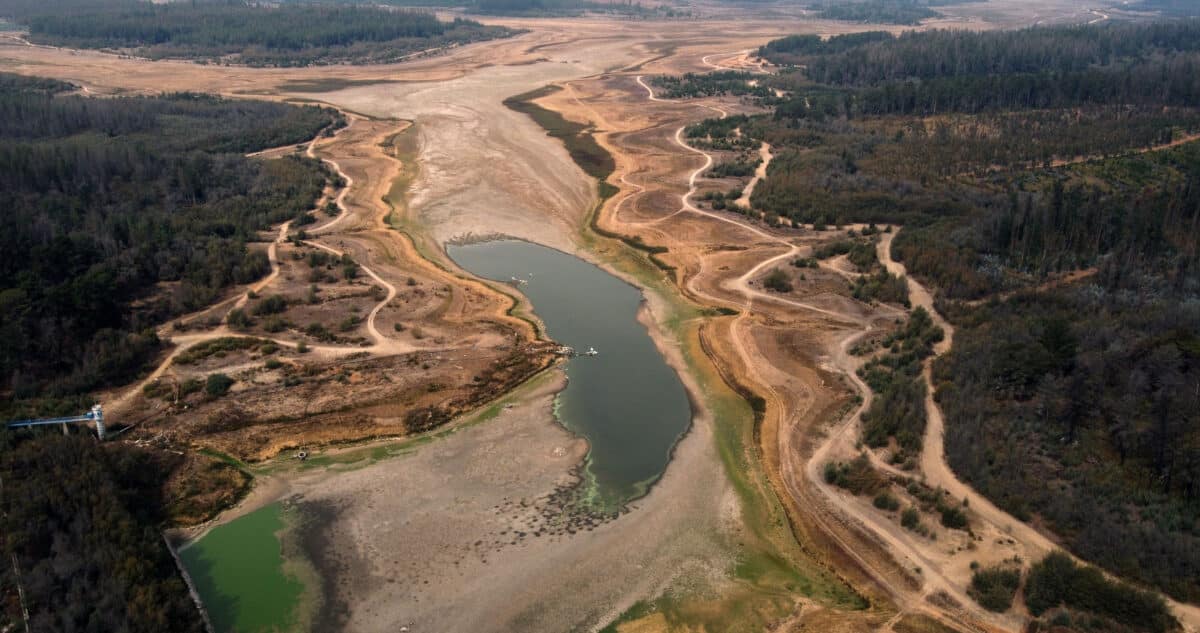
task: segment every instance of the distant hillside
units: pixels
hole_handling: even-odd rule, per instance
[[[27,0],[0,0],[0,14],[26,26],[34,43],[81,48],[126,50],[150,58],[182,58],[241,63],[258,66],[292,66],[339,63],[390,63],[421,51],[510,36],[517,31],[462,19],[441,22],[430,10],[297,4],[270,6],[210,2],[155,4],[130,0],[66,0],[58,4],[34,3]]]

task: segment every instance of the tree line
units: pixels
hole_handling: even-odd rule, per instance
[[[1078,171],[1080,181],[1108,172],[1109,188],[1127,179],[1144,186],[1121,195],[1103,194],[1084,186],[1054,184],[1046,197],[1028,204],[1017,201],[993,217],[957,226],[957,239],[941,240],[958,250],[959,265],[966,271],[987,271],[987,289],[1005,288],[1015,276],[1092,266],[1095,272],[1086,282],[1052,290],[1026,290],[1007,300],[970,307],[946,302],[948,316],[960,324],[953,351],[935,365],[939,399],[947,415],[946,454],[953,468],[983,493],[1020,518],[1037,514],[1080,555],[1116,573],[1158,587],[1180,600],[1200,601],[1200,584],[1194,570],[1200,567],[1200,333],[1200,260],[1196,259],[1200,210],[1200,151],[1193,144],[1155,155],[1110,160]],[[912,266],[921,269],[922,247],[911,243],[896,245],[913,253]],[[956,286],[938,281],[939,287],[954,291]]]
[[[888,31],[865,31],[826,38],[816,34],[792,35],[770,41],[758,49],[758,55],[776,64],[785,65],[795,65],[802,58],[814,55],[825,55],[843,52],[873,42],[892,40],[894,36]]]
[[[987,75],[1058,73],[1078,73],[1094,67],[1118,66],[1125,60],[1140,60],[1200,51],[1200,21],[1184,20],[1167,22],[1126,22],[1098,25],[1039,27],[1016,30],[978,32],[943,30],[909,31],[897,36],[873,34],[812,49],[798,42],[794,50],[804,52],[798,55],[786,46],[780,51],[768,44],[759,53],[774,63],[803,63],[803,75],[814,82],[843,86],[876,86],[887,82]]]
[[[863,0],[845,1],[823,0],[809,5],[809,9],[814,11],[816,16],[823,19],[883,24],[917,25],[923,20],[939,16],[938,12],[929,7],[946,3],[939,0]]]
[[[7,0],[0,10],[29,28],[31,42],[79,48],[129,49],[152,58],[179,57],[216,60],[233,55],[241,64],[286,66],[344,62],[373,63],[393,61],[415,51],[512,35],[516,31],[460,18],[440,21],[431,10],[290,3],[273,6],[241,2],[206,1],[187,3],[158,3],[117,0],[84,1],[68,10],[56,4],[49,5]]]
[[[911,314],[904,326],[881,342],[884,353],[870,360],[859,369],[858,374],[876,395],[868,409],[862,413],[864,443],[872,447],[885,446],[894,438],[901,450],[892,458],[897,463],[907,462],[921,452],[926,421],[925,404],[926,387],[922,374],[923,361],[933,354],[932,346],[943,339],[944,334],[924,308],[918,307]]]
[[[1189,0],[1138,0],[1122,7],[1128,10],[1157,12],[1164,16],[1177,17],[1200,17],[1200,6]]]
[[[739,96],[769,97],[772,93],[771,89],[764,85],[749,85],[753,74],[742,71],[718,71],[710,73],[688,73],[678,76],[662,75],[651,78],[651,85],[661,89],[663,97],[673,99],[723,95],[728,94]]]

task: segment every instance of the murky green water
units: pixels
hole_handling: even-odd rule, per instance
[[[196,543],[180,552],[180,557],[196,585],[217,633],[252,633],[297,630],[298,605],[305,586],[297,579],[285,573],[277,533],[284,528],[280,504],[272,504],[212,530]]]
[[[448,254],[465,269],[486,278],[505,282],[514,277],[529,281],[518,288],[530,299],[536,313],[544,321],[550,338],[583,352],[593,346],[600,354],[573,358],[566,367],[570,382],[558,399],[558,416],[566,427],[588,440],[591,449],[585,466],[590,490],[601,503],[621,503],[640,496],[664,473],[674,446],[690,424],[691,410],[682,382],[660,354],[636,314],[642,298],[639,290],[593,265],[556,250],[521,241],[505,240],[448,247]]]

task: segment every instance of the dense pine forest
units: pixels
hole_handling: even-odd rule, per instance
[[[956,237],[927,250],[939,225],[915,232],[902,251],[942,289],[946,312],[960,327],[953,352],[935,365],[939,399],[947,415],[946,450],[953,468],[1018,518],[1038,516],[1066,538],[1076,553],[1120,574],[1157,586],[1178,599],[1200,602],[1200,364],[1200,256],[1200,146],[1194,143],[1158,153],[1099,161],[1056,171],[1054,183],[1042,195],[1019,198],[990,216],[955,225]],[[948,299],[976,287],[995,288],[996,273],[1006,271],[1037,281],[1060,271],[1083,271],[1084,280],[1051,289],[1019,289],[1008,299],[971,306]],[[940,249],[968,274],[943,269],[933,253]],[[979,286],[955,281],[978,274]]]
[[[749,85],[753,77],[749,72],[735,71],[719,71],[710,73],[687,73],[681,76],[660,75],[650,78],[651,83],[663,97],[674,99],[680,98],[724,95],[729,94],[737,96],[750,95],[761,98],[769,97],[772,93],[771,89],[762,85]]]
[[[35,434],[0,431],[0,550],[5,564],[0,565],[0,630],[25,630],[19,597],[28,611],[28,626],[30,631],[102,631],[199,633],[205,630],[197,609],[159,531],[166,518],[162,479],[175,457],[166,453],[141,450],[124,443],[104,445],[87,436],[63,436],[56,431]]]
[[[395,61],[422,51],[512,35],[514,31],[458,18],[446,23],[427,10],[294,3],[275,6],[214,1],[182,3],[153,3],[136,0],[68,0],[72,10],[65,12],[60,4],[31,3],[26,0],[0,0],[0,14],[28,27],[32,42],[60,46],[125,50],[151,58],[184,58],[241,63],[258,66],[295,66],[336,63],[381,63]]]
[[[866,221],[904,226],[892,247],[913,274],[936,290],[939,309],[956,328],[953,351],[935,363],[935,390],[947,419],[946,451],[954,471],[1014,515],[1047,526],[1083,559],[1181,600],[1200,601],[1200,142],[1190,142],[1200,131],[1200,20],[1045,28],[1008,32],[864,33],[838,37],[794,36],[766,44],[759,54],[785,68],[764,83],[789,95],[756,99],[768,114],[705,121],[688,129],[690,142],[720,149],[738,149],[769,141],[776,158],[750,200],[756,210],[817,226]],[[922,347],[873,360],[863,372],[883,403],[864,416],[870,446],[896,439],[907,457],[920,450],[922,385],[912,380]],[[753,93],[724,85],[734,77],[661,81],[683,95],[725,93],[753,100]],[[1116,611],[1094,615],[1119,629],[1163,630],[1165,619],[1128,622]],[[1069,578],[1054,590],[1072,592]]]
[[[76,413],[92,403],[87,393],[101,386],[127,383],[162,351],[155,328],[172,316],[206,306],[231,285],[252,281],[270,270],[264,253],[250,246],[271,225],[307,213],[333,177],[317,160],[293,156],[270,160],[247,158],[247,152],[299,143],[344,124],[336,110],[186,94],[106,99],[78,96],[70,83],[0,73],[0,204],[9,220],[0,242],[7,255],[0,265],[0,306],[5,316],[0,335],[1,408],[9,418],[22,414]],[[177,520],[201,520],[246,489],[247,477],[231,465],[204,456],[140,448],[124,443],[100,444],[88,436],[0,430],[0,631],[25,627],[40,631],[203,631],[203,623],[162,537],[161,529]]]
[[[825,19],[881,24],[917,25],[923,20],[940,16],[932,7],[954,3],[949,0],[821,0],[809,5],[809,9],[813,10],[816,16]]]
[[[0,266],[0,374],[3,378],[2,409],[9,414],[66,411],[76,413],[90,403],[76,398],[101,386],[127,383],[161,349],[154,328],[170,317],[208,305],[229,285],[251,282],[270,270],[265,253],[247,247],[269,225],[299,216],[310,208],[331,177],[317,160],[293,157],[268,161],[245,158],[246,152],[301,142],[342,122],[339,114],[328,109],[180,94],[161,97],[98,99],[67,94],[70,85],[0,74],[0,206],[6,210],[7,228],[0,236],[0,248],[7,254]]]

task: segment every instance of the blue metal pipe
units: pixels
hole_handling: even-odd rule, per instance
[[[43,419],[31,419],[11,421],[6,424],[7,428],[20,428],[36,426],[85,422],[95,422],[98,437],[103,441],[105,433],[105,428],[103,423],[102,410],[100,406],[96,405],[87,413],[83,415]]]
[[[82,422],[89,422],[94,419],[89,415],[87,416],[80,416],[46,419],[35,419],[14,421],[6,424],[10,428],[67,423]]]

